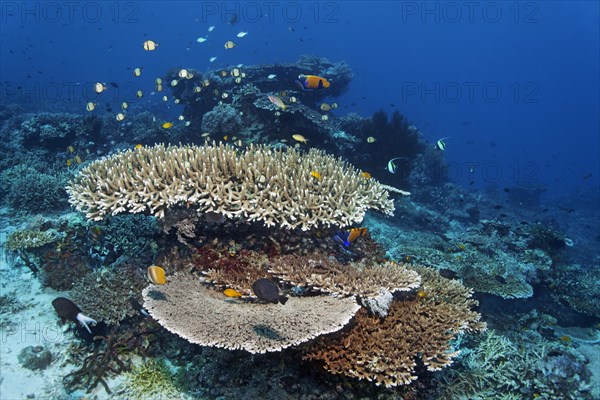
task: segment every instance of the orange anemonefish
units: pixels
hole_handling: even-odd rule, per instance
[[[159,266],[154,265],[147,268],[147,275],[150,282],[157,285],[161,285],[166,284],[166,278],[164,269]]]
[[[327,79],[314,75],[306,75],[302,74],[298,76],[298,80],[295,81],[299,86],[302,90],[319,90],[330,87],[330,83]]]

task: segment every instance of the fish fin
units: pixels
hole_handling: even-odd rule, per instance
[[[281,295],[280,295],[278,299],[281,304],[284,305],[285,305],[288,300],[288,297]]]

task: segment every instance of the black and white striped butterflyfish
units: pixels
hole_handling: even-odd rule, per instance
[[[436,141],[435,148],[439,150],[443,151],[446,149],[446,145],[445,140],[451,138],[449,137],[445,137]]]

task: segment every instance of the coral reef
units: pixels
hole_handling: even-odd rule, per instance
[[[369,316],[365,309],[361,309],[356,315],[354,325],[340,334],[317,339],[314,344],[309,345],[304,358],[323,362],[324,368],[329,372],[368,380],[387,387],[409,384],[418,378],[415,372],[418,358],[431,372],[451,364],[458,351],[452,351],[450,340],[461,332],[485,330],[485,324],[479,322],[480,315],[470,309],[478,304],[471,297],[471,291],[457,282],[445,279],[432,269],[422,267],[417,269],[422,277],[422,294],[413,299],[393,301],[386,319]]]
[[[600,277],[600,265],[592,265],[566,264],[560,263],[548,273],[548,279],[549,285],[552,290],[551,294],[553,298],[560,302],[565,302],[576,311],[583,314],[600,318]]]
[[[35,225],[28,228],[14,231],[8,236],[6,243],[6,250],[13,252],[18,252],[43,247],[49,244],[54,243],[63,239],[65,235],[55,229],[42,230]]]
[[[64,113],[49,113],[26,114],[16,115],[3,126],[0,136],[5,137],[14,148],[21,148],[30,149],[38,147],[42,147],[48,151],[55,151],[64,149],[79,138],[84,138],[90,140],[94,140],[99,133],[100,127],[100,122],[98,117],[92,116],[87,116],[83,118],[79,115]]]
[[[76,281],[70,293],[71,298],[82,310],[86,310],[86,314],[95,319],[111,325],[138,314],[138,310],[133,309],[129,299],[133,298],[140,301],[140,294],[146,282],[144,274],[134,265],[121,265],[114,267],[94,270]]]
[[[42,370],[47,368],[51,364],[52,360],[52,353],[47,349],[42,346],[28,346],[23,348],[19,354],[18,359],[23,368],[26,368],[32,370]]]
[[[243,129],[242,118],[236,108],[228,104],[221,104],[214,107],[214,109],[208,112],[203,115],[201,128],[203,132],[211,132],[217,135],[231,133],[239,132]]]
[[[125,389],[119,392],[118,395],[138,399],[150,398],[155,399],[165,398],[167,399],[182,398],[182,393],[178,388],[176,382],[176,375],[172,373],[168,365],[161,359],[150,359],[140,365],[133,367],[130,371],[124,374],[126,381],[124,385]]]
[[[274,151],[262,146],[248,148],[239,154],[230,146],[166,146],[159,145],[119,153],[91,164],[83,169],[67,187],[70,202],[79,210],[85,212],[88,218],[98,220],[108,214],[149,212],[161,218],[167,208],[176,204],[186,204],[197,207],[199,211],[217,212],[229,218],[236,217],[251,221],[259,221],[268,226],[308,229],[320,226],[345,226],[362,220],[367,209],[371,208],[393,215],[394,205],[387,192],[376,180],[364,178],[353,166],[313,148],[304,156],[294,150]],[[316,179],[310,173],[317,170],[322,178]]]
[[[350,263],[346,265],[342,264],[331,258],[326,257],[318,253],[314,253],[307,256],[285,255],[271,259],[269,263],[268,272],[287,283],[296,286],[314,289],[322,292],[344,296],[377,297],[382,289],[389,292],[406,291],[417,288],[420,284],[420,276],[415,271],[407,269],[404,265],[392,262],[376,263],[363,261]]]
[[[532,297],[534,293],[533,287],[550,269],[553,264],[550,255],[538,248],[533,248],[530,244],[530,235],[522,231],[522,227],[493,220],[482,219],[474,226],[465,231],[462,227],[452,227],[442,218],[427,215],[423,210],[416,211],[412,209],[410,202],[406,202],[402,210],[404,230],[398,230],[396,226],[389,227],[375,216],[371,217],[371,221],[377,221],[377,228],[371,229],[373,236],[389,247],[389,256],[394,259],[409,259],[441,269],[452,271],[468,286],[479,292],[492,294],[507,299]],[[412,227],[423,230],[408,229]],[[437,228],[429,227],[436,224]]]
[[[391,185],[405,188],[409,187],[409,176],[414,167],[415,160],[426,150],[427,145],[416,127],[409,124],[406,118],[397,111],[393,112],[389,119],[387,114],[383,109],[374,113],[370,119],[357,118],[352,115],[340,118],[342,130],[356,137],[357,141],[343,154],[353,163],[360,166],[368,171],[375,171],[385,168],[388,160],[395,159],[397,169],[394,174],[389,173],[381,174],[381,181]],[[425,166],[430,174],[438,164]],[[374,138],[374,142],[369,142],[368,137]]]
[[[20,164],[16,166],[5,170],[0,175],[0,181],[6,204],[19,213],[35,213],[60,210],[64,209],[69,206],[66,197],[66,192],[64,188],[70,176],[69,172],[57,172],[52,174],[40,172],[32,167],[24,164]]]
[[[149,312],[163,327],[193,343],[230,349],[242,349],[252,353],[261,353],[281,350],[288,347],[297,345],[324,334],[337,331],[347,324],[360,307],[353,298],[335,298],[328,296],[298,297],[290,297],[285,305],[261,303],[230,299],[221,292],[209,288],[191,274],[179,273],[169,277],[166,285],[151,285],[143,290],[144,306]]]
[[[517,334],[504,334],[490,329],[481,335],[468,338],[462,342],[463,351],[457,358],[457,368],[447,370],[436,377],[432,390],[438,398],[501,398],[507,393],[513,393],[515,399],[537,398],[542,399],[594,399],[593,395],[585,383],[589,378],[585,370],[586,359],[576,350],[557,342],[549,341],[535,330],[521,331]]]
[[[160,227],[155,217],[136,214],[110,216],[101,221],[88,222],[87,232],[90,242],[90,256],[98,263],[105,266],[123,258],[133,260],[139,265],[145,265],[153,262],[159,250],[158,240],[160,231]]]
[[[112,393],[106,381],[110,377],[129,371],[131,362],[127,355],[138,354],[145,358],[147,349],[150,345],[150,339],[157,333],[157,329],[144,321],[133,325],[114,325],[107,334],[94,336],[94,340],[99,342],[91,344],[82,344],[71,347],[71,361],[81,366],[63,378],[63,384],[67,390],[72,391],[79,389],[83,389],[90,393],[99,383],[103,386],[108,394]]]

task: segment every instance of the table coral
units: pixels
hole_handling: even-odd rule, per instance
[[[221,144],[210,146],[166,146],[160,145],[121,152],[92,163],[80,171],[67,187],[70,202],[90,219],[99,220],[108,214],[148,212],[162,219],[166,209],[178,204],[193,206],[200,211],[217,212],[227,217],[260,222],[267,226],[278,226],[289,229],[299,228],[306,230],[321,226],[347,226],[361,221],[368,209],[374,209],[393,216],[394,205],[386,190],[374,179],[366,179],[351,165],[313,148],[304,155],[297,150],[275,151],[265,146],[251,146],[240,152],[233,147]],[[322,178],[317,180],[310,173],[317,169]]]

